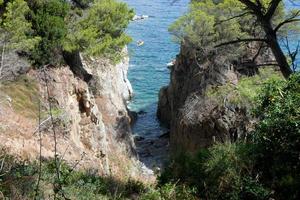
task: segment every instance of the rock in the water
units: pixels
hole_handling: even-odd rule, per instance
[[[139,142],[145,140],[145,138],[141,136],[135,136],[134,138],[135,142]]]

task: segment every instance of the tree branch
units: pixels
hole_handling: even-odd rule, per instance
[[[265,18],[268,20],[270,20],[274,14],[279,4],[282,0],[272,0],[270,4],[271,4],[268,9],[267,13],[265,14]]]
[[[256,16],[261,16],[262,18],[263,14],[261,11],[261,9],[263,8],[253,2],[249,0],[238,0],[245,5],[246,5],[246,7],[252,11]]]
[[[215,26],[220,24],[234,19],[237,18],[244,16],[251,13],[251,12],[248,11],[248,12],[243,13],[229,18],[224,20],[221,20],[215,24]]]
[[[215,48],[221,47],[224,46],[238,43],[247,42],[253,42],[258,41],[263,42],[267,42],[267,41],[266,39],[258,38],[248,38],[246,39],[239,39],[223,43],[220,44],[215,46]]]
[[[264,44],[263,41],[260,45],[260,46],[257,52],[253,58],[252,59],[253,63],[255,61],[260,54],[261,50],[264,48]]]
[[[300,12],[300,10],[298,10],[294,15],[289,18],[278,24],[276,28],[273,30],[276,32],[284,25],[288,23],[290,23],[300,21],[300,19],[294,19],[299,16]]]

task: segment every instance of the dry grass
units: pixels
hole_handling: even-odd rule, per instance
[[[4,103],[13,108],[13,110],[20,114],[21,114],[25,117],[33,118],[37,118],[38,112],[38,105],[39,91],[38,86],[36,81],[32,79],[25,75],[23,75],[16,80],[14,81],[4,82],[4,83],[0,85],[0,92],[1,90],[0,98],[0,102]]]

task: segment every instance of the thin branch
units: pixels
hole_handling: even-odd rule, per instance
[[[1,79],[3,67],[4,67],[5,52],[6,44],[4,40],[3,44],[1,58],[0,74],[0,79]]]
[[[261,63],[263,64],[258,64],[254,65],[254,67],[258,67],[269,66],[278,66],[278,64],[276,63]]]
[[[261,51],[264,47],[264,43],[262,42],[257,52],[253,58],[252,57],[252,61],[255,61],[260,54]]]
[[[34,136],[36,132],[38,132],[41,126],[51,119],[50,115],[49,117],[40,123],[38,127],[37,127],[33,133]]]
[[[262,17],[263,15],[263,13],[261,11],[262,8],[257,5],[253,2],[249,0],[238,0],[245,5],[246,5],[246,7],[252,11],[256,16]]]
[[[300,21],[300,19],[294,19],[299,16],[300,12],[300,10],[299,10],[289,18],[278,24],[276,28],[274,29],[276,33],[283,25],[284,25],[288,23],[290,23]]]
[[[283,44],[284,46],[287,50],[289,56],[291,60],[292,65],[292,69],[294,73],[295,72],[297,67],[297,65],[295,61],[296,61],[296,58],[299,51],[300,41],[298,41],[296,48],[296,50],[295,51],[291,51],[288,38],[286,36],[285,38],[285,43],[283,40]]]
[[[282,22],[275,28],[275,32],[276,32],[284,25],[288,23],[299,22],[300,20],[300,19],[289,19],[291,20],[286,20]]]
[[[38,178],[36,186],[35,194],[35,198],[36,200],[39,192],[39,186],[41,177],[42,169],[42,134],[40,129],[41,119],[41,104],[40,99],[38,100],[39,110],[38,120],[39,126],[38,125],[39,141],[39,169]]]
[[[224,20],[221,20],[216,23],[215,22],[215,26],[216,26],[222,23],[232,20],[236,18],[242,17],[248,14],[250,14],[249,10],[248,12],[243,13],[229,18]]]
[[[253,42],[258,41],[263,42],[267,42],[267,40],[262,38],[249,38],[245,39],[239,39],[223,43],[220,44],[215,46],[215,48],[221,47],[224,46],[238,43],[249,42]]]
[[[53,184],[54,194],[54,199],[58,199],[56,195],[61,192],[62,196],[66,199],[67,199],[64,195],[63,191],[62,190],[62,186],[60,180],[60,173],[58,157],[57,152],[57,136],[55,128],[54,119],[52,112],[52,106],[50,98],[50,93],[48,83],[47,74],[46,76],[45,65],[43,69],[43,70],[46,87],[47,97],[47,99],[49,107],[49,113],[52,125],[52,128],[54,140],[54,158],[56,174],[56,180]]]

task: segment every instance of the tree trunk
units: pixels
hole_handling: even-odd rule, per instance
[[[282,73],[285,78],[287,79],[293,72],[288,63],[286,57],[283,52],[278,42],[275,35],[275,39],[274,37],[270,37],[270,39],[268,39],[269,45],[277,62]]]
[[[286,57],[279,44],[276,32],[274,30],[271,24],[271,22],[264,22],[263,25],[266,35],[267,42],[273,54],[280,69],[280,70],[285,78],[287,79],[293,72],[288,63]]]

